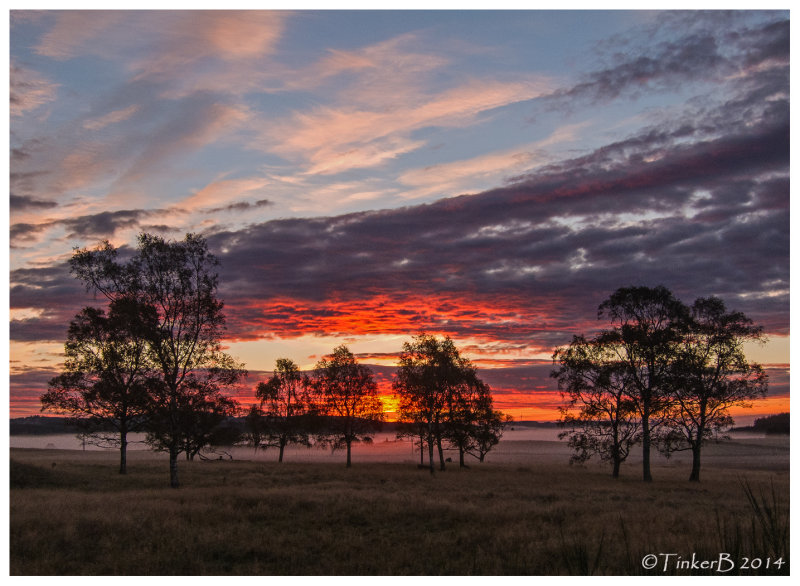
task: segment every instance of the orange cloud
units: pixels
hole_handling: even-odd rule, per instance
[[[525,296],[506,295],[501,301],[488,295],[443,293],[424,297],[391,296],[380,294],[361,299],[334,299],[318,302],[286,298],[272,299],[268,301],[243,300],[228,306],[229,332],[236,332],[231,341],[244,341],[271,337],[291,338],[307,335],[341,336],[410,335],[421,331],[477,341],[467,348],[477,358],[494,360],[503,355],[508,359],[520,357],[520,352],[526,352],[529,358],[537,354],[549,357],[554,345],[547,337],[548,331],[590,329],[595,323],[573,324],[560,323],[559,300],[548,300],[546,304],[535,304]],[[560,338],[556,344],[569,342]]]

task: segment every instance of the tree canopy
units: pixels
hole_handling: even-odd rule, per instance
[[[218,278],[216,257],[208,250],[207,242],[199,235],[189,234],[181,241],[172,241],[149,234],[140,234],[137,248],[124,262],[120,260],[120,251],[107,242],[92,250],[77,250],[71,260],[72,271],[90,290],[101,293],[113,303],[129,299],[148,320],[140,319],[140,336],[146,343],[150,369],[157,373],[158,382],[149,385],[153,395],[151,436],[158,447],[170,453],[170,486],[178,487],[177,456],[191,446],[190,435],[197,437],[196,425],[201,421],[211,422],[217,420],[210,414],[230,411],[228,402],[219,391],[237,382],[245,373],[244,367],[221,349],[221,339],[224,328],[223,302],[217,297]],[[188,406],[206,415],[198,418],[185,417]]]
[[[723,301],[714,297],[697,299],[689,308],[663,286],[620,288],[599,306],[598,318],[608,317],[611,326],[589,340],[580,335],[567,347],[555,349],[554,360],[558,367],[553,373],[563,394],[562,423],[572,428],[564,434],[576,450],[576,459],[583,460],[596,453],[614,462],[614,476],[618,475],[619,466],[632,443],[641,441],[643,458],[643,480],[651,481],[650,450],[652,443],[668,454],[675,450],[691,449],[693,454],[691,480],[699,480],[701,448],[706,441],[720,436],[720,432],[731,425],[729,407],[743,406],[766,393],[767,377],[760,365],[746,361],[743,346],[744,341],[761,339],[763,330],[741,313],[728,311]]]

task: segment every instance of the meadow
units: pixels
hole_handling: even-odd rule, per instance
[[[453,466],[431,477],[402,442],[358,448],[352,469],[345,469],[342,455],[314,450],[278,465],[268,453],[237,452],[235,460],[180,462],[181,489],[169,489],[166,456],[143,451],[130,452],[128,476],[117,475],[115,452],[11,448],[10,476],[10,571],[12,575],[437,575],[538,575],[789,574],[789,438],[742,439],[708,447],[701,483],[689,483],[687,458],[657,459],[653,468],[654,483],[642,484],[636,459],[624,465],[621,479],[613,480],[606,465],[569,466],[567,449],[557,442],[532,440],[503,441],[483,464],[473,462],[467,470]],[[729,557],[721,572],[698,563],[719,559],[723,553]],[[653,569],[642,567],[646,555],[657,555]]]

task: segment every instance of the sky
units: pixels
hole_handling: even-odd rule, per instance
[[[48,380],[58,372],[69,320],[85,305],[100,304],[69,273],[71,251],[104,241],[130,248],[141,231],[179,240],[188,232],[202,233],[221,262],[219,296],[226,302],[226,349],[246,364],[251,375],[236,395],[246,405],[279,357],[291,358],[306,370],[342,342],[375,371],[385,391],[403,342],[422,331],[451,337],[493,388],[496,406],[519,419],[555,420],[560,399],[551,373],[553,348],[609,325],[597,318],[597,306],[619,287],[664,285],[686,303],[714,294],[764,327],[768,343],[748,346],[748,357],[765,365],[770,376],[770,397],[737,414],[737,421],[789,409],[789,11],[352,11],[10,11],[9,405],[11,417],[36,414]]]

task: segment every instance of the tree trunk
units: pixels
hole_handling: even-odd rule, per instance
[[[445,470],[445,463],[444,459],[442,443],[441,438],[437,438],[437,445],[439,457],[440,465],[440,470],[443,471]]]
[[[282,464],[284,452],[285,442],[281,441],[279,443],[279,455],[278,462]]]
[[[479,457],[479,462],[484,462],[485,457],[486,453],[484,452],[480,452]]]
[[[434,463],[433,465],[434,458],[433,447],[434,445],[433,440],[433,436],[430,424],[429,425],[428,443],[429,457],[429,462],[430,474],[434,476]]]
[[[127,428],[123,425],[120,431],[120,464],[119,473],[123,475],[127,473]]]
[[[644,401],[644,407],[642,415],[642,454],[643,458],[642,462],[643,466],[643,482],[652,482],[652,478],[650,466],[650,450],[651,444],[649,419],[650,409],[649,400]]]
[[[466,467],[464,460],[464,453],[465,453],[463,448],[459,448],[459,464],[460,468],[462,468]]]
[[[349,439],[346,443],[347,455],[346,467],[349,468],[351,467],[351,442]]]
[[[177,447],[171,446],[169,452],[170,484],[170,488],[179,488],[178,471],[178,452]]]
[[[700,482],[700,473],[701,451],[703,439],[705,434],[706,415],[707,402],[704,397],[700,404],[700,422],[699,422],[695,440],[691,442],[693,459],[692,464],[692,469],[689,480],[695,482]]]
[[[612,477],[616,479],[619,478],[621,461],[618,455],[616,455],[613,459],[613,466]]]
[[[701,442],[698,440],[692,444],[692,454],[693,458],[692,463],[692,468],[689,480],[695,482],[700,482],[700,473],[701,451]]]

